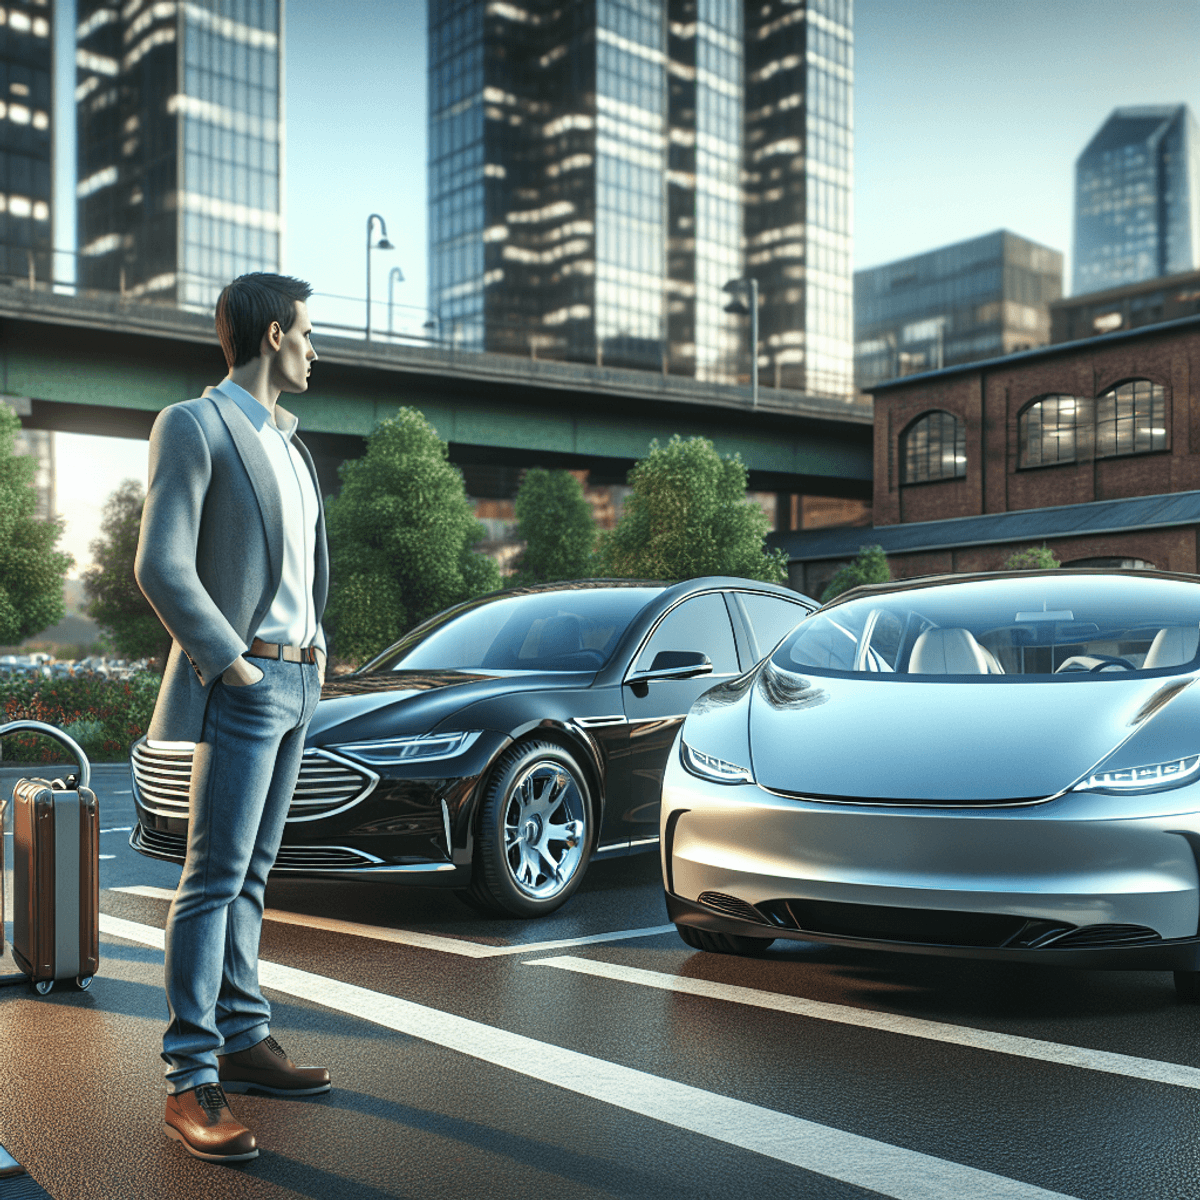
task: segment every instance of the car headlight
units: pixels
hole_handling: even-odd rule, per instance
[[[1123,769],[1097,771],[1075,787],[1077,791],[1094,791],[1119,794],[1160,791],[1186,785],[1200,777],[1200,754],[1181,757],[1170,761]]]
[[[681,740],[680,745],[680,753],[682,765],[690,773],[706,781],[727,784],[753,783],[754,779],[750,768],[733,763],[699,751]]]
[[[467,750],[480,737],[480,730],[415,736],[345,744],[336,747],[339,753],[369,766],[394,765],[418,760],[425,761],[451,758]]]

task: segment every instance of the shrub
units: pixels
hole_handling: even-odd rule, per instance
[[[1060,562],[1051,550],[1044,544],[1040,547],[1029,547],[1022,551],[1015,552],[1006,559],[1001,570],[1007,571],[1053,569],[1061,566]]]
[[[124,762],[130,745],[147,731],[161,679],[153,673],[143,673],[124,680],[110,680],[98,675],[53,680],[18,676],[0,676],[0,725],[19,720],[40,720],[63,728],[78,741],[90,760],[97,762]],[[3,760],[26,763],[55,763],[64,761],[66,752],[52,741],[37,734],[23,733],[6,735],[2,740]]]
[[[877,544],[860,547],[859,553],[852,562],[838,570],[822,593],[821,602],[826,603],[840,594],[860,585],[887,582],[891,577],[890,568],[882,548]]]
[[[510,582],[515,586],[588,577],[594,573],[593,548],[598,534],[592,509],[578,480],[569,471],[534,468],[525,474],[515,500],[515,510],[518,521],[517,536],[527,544]]]
[[[664,448],[653,440],[647,457],[634,465],[627,478],[632,489],[617,527],[601,537],[599,552],[601,573],[617,577],[676,581],[710,574],[729,575],[775,583],[786,580],[786,554],[781,550],[764,552],[764,540],[770,523],[758,505],[746,499],[746,469],[738,455],[722,457],[709,440],[697,436],[684,441],[675,435]]]

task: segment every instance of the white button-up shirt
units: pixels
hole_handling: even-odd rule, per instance
[[[317,622],[313,597],[317,524],[319,512],[318,496],[307,464],[291,441],[299,423],[295,417],[276,406],[274,422],[267,408],[240,386],[225,378],[214,390],[236,403],[254,427],[275,476],[280,495],[283,518],[283,563],[279,588],[255,635],[268,643],[325,648],[324,632]]]

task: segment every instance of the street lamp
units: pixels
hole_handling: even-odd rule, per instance
[[[387,239],[386,225],[382,216],[373,213],[368,218],[366,229],[366,340],[370,341],[371,333],[370,315],[371,311],[371,249],[389,250],[394,248],[393,244]],[[381,236],[378,242],[373,246],[372,241],[372,229],[375,221],[379,222]]]
[[[394,267],[389,271],[388,282],[388,328],[389,338],[393,333],[393,286],[395,282],[404,282],[405,278],[400,267]]]
[[[749,314],[751,327],[750,332],[752,408],[756,409],[758,401],[758,284],[755,277],[730,280],[723,287],[723,291],[729,294],[733,297],[723,310],[727,313],[742,315]]]

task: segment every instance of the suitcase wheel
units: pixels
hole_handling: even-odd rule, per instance
[[[48,994],[52,989],[54,980],[41,980],[34,982],[33,986],[39,994],[44,995]]]
[[[77,988],[80,990],[87,990],[91,985],[94,976],[89,975],[87,976],[76,977],[75,983]]]

